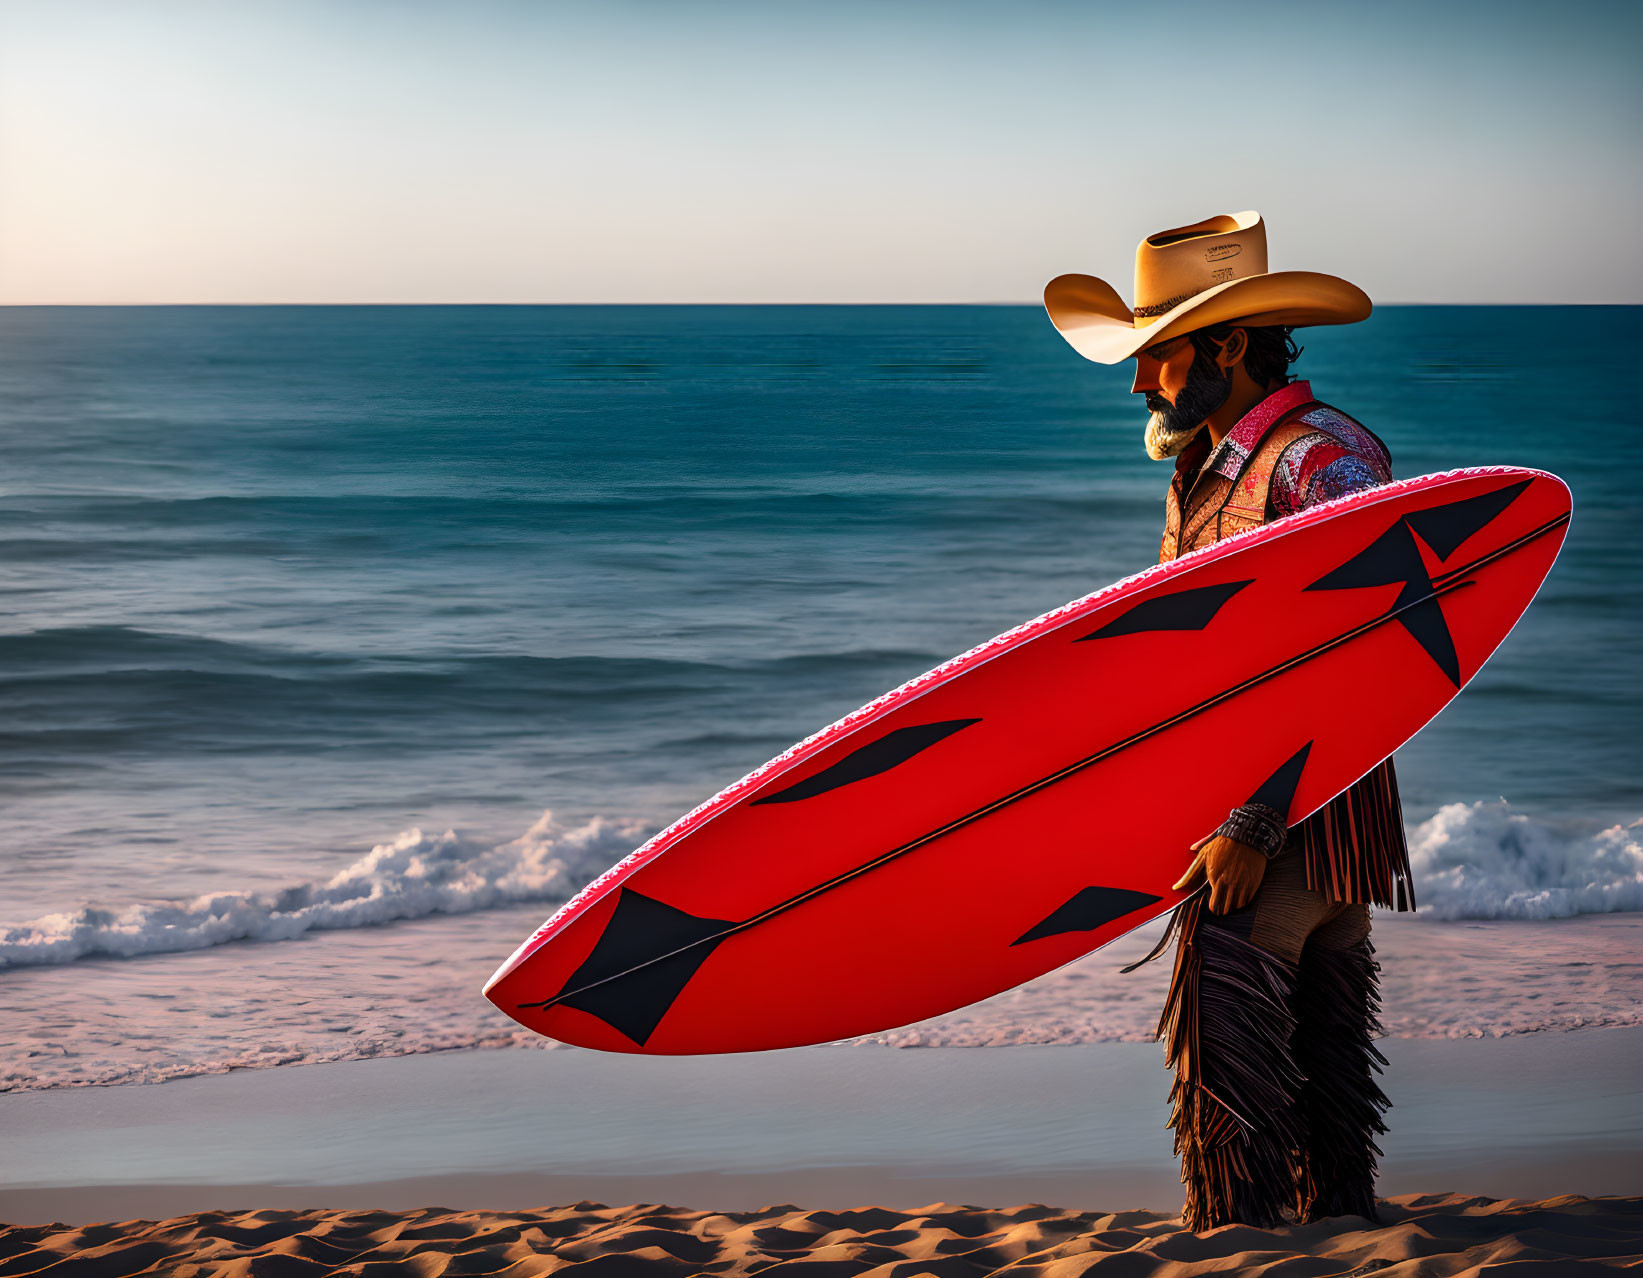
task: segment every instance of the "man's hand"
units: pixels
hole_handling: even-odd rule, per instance
[[[1260,851],[1229,837],[1210,835],[1194,844],[1191,848],[1197,855],[1186,873],[1173,887],[1178,891],[1189,891],[1206,877],[1210,886],[1208,907],[1213,914],[1227,914],[1244,908],[1253,897],[1262,880],[1267,861]]]

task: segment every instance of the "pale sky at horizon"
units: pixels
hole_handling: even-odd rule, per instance
[[[1330,271],[1362,284],[1378,302],[1643,302],[1642,5],[1613,3],[1133,4],[614,0],[598,3],[510,0],[229,1],[0,0],[0,303],[1032,301],[1050,276],[1075,269],[1108,277],[1128,298],[1135,241],[1153,230],[1252,207],[1268,220],[1272,267]]]

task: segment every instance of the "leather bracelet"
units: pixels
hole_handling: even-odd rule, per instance
[[[1218,836],[1231,838],[1259,851],[1271,862],[1283,851],[1287,837],[1287,824],[1283,815],[1266,804],[1250,803],[1231,810],[1228,818],[1217,831]]]

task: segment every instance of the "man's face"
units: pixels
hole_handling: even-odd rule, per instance
[[[1195,346],[1186,334],[1149,346],[1136,354],[1136,373],[1131,392],[1144,394],[1151,415],[1144,434],[1148,454],[1156,461],[1179,454],[1203,425],[1206,419],[1224,404],[1233,386],[1230,371],[1221,369],[1213,360],[1199,359]]]

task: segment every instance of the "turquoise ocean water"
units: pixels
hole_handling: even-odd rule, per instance
[[[126,955],[145,965],[225,940],[275,941],[305,929],[391,922],[382,944],[417,945],[415,917],[550,899],[565,883],[542,865],[543,829],[585,874],[800,737],[946,657],[1155,560],[1168,467],[1146,460],[1127,370],[1080,361],[1031,307],[256,307],[0,309],[0,797],[9,819],[0,851],[0,966],[40,968]],[[1576,515],[1562,560],[1529,615],[1464,695],[1398,757],[1412,830],[1451,804],[1451,823],[1503,877],[1470,885],[1484,914],[1544,858],[1553,888],[1614,869],[1633,833],[1592,840],[1643,815],[1643,559],[1635,529],[1643,448],[1630,355],[1643,335],[1643,308],[1391,308],[1352,328],[1304,331],[1300,375],[1390,443],[1399,476],[1497,462],[1551,469],[1572,485]],[[394,837],[412,828],[456,833],[439,845]],[[1620,879],[1597,908],[1639,904]]]

